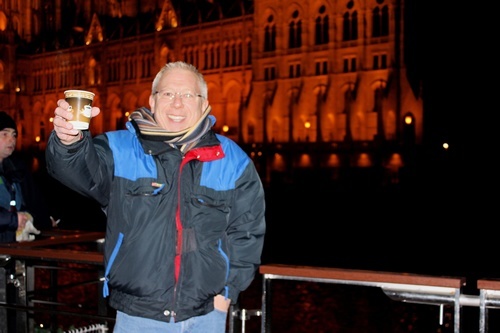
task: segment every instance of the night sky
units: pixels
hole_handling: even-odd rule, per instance
[[[486,199],[486,195],[482,195],[485,184],[493,183],[493,155],[488,153],[488,148],[492,148],[494,144],[484,139],[489,136],[488,123],[494,124],[491,111],[497,108],[492,97],[498,94],[491,83],[489,77],[494,69],[493,63],[490,59],[494,53],[489,49],[489,30],[484,27],[480,21],[487,20],[483,9],[468,6],[464,7],[460,6],[450,7],[449,3],[428,0],[408,2],[416,8],[419,51],[415,52],[418,56],[423,76],[425,112],[425,141],[429,150],[426,162],[439,162],[439,167],[447,170],[450,195],[461,201],[471,208],[481,204],[479,198]],[[441,143],[447,141],[451,145],[447,154],[442,154]],[[473,214],[483,214],[482,209]]]

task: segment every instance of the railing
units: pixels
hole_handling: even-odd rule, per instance
[[[103,259],[102,248],[104,232],[86,232],[55,230],[42,233],[35,241],[18,243],[0,244],[0,332],[33,333],[52,332],[61,329],[59,325],[66,325],[70,331],[77,325],[90,332],[97,327],[106,326],[114,321],[114,314],[101,295],[102,285],[100,278],[103,274]],[[100,328],[94,332],[104,331]]]
[[[102,297],[103,256],[101,252],[105,233],[97,232],[55,231],[44,235],[31,242],[0,244],[0,332],[33,333],[52,332],[62,321],[61,316],[66,320],[63,324],[73,321],[79,328],[73,326],[64,328],[66,332],[78,332],[85,328],[88,332],[105,332],[113,326],[115,313]],[[260,267],[260,276],[262,280],[262,290],[258,291],[260,295],[260,306],[249,309],[232,306],[230,310],[229,333],[234,333],[237,329],[245,333],[246,322],[254,317],[260,317],[260,333],[272,333],[272,301],[271,282],[278,280],[289,280],[380,288],[391,300],[428,305],[437,305],[440,309],[440,324],[443,320],[443,306],[453,307],[453,333],[461,333],[461,311],[463,306],[479,307],[479,333],[488,333],[488,309],[500,308],[500,280],[486,279],[476,281],[479,295],[466,295],[463,291],[466,281],[464,277],[448,277],[364,270],[273,264],[265,264]],[[81,293],[81,301],[69,300],[63,295]],[[237,328],[235,322],[240,323]]]
[[[461,305],[474,303],[475,298],[461,294],[461,289],[465,284],[465,278],[443,277],[398,273],[319,267],[283,265],[261,265],[260,272],[263,276],[262,332],[271,332],[270,314],[271,286],[271,281],[277,279],[294,280],[364,286],[381,288],[385,294],[394,300],[427,304],[438,305],[442,308],[446,304],[452,304],[454,308],[454,333],[460,333],[460,321]],[[441,310],[440,321],[443,321]]]
[[[479,329],[480,333],[484,333],[488,332],[488,325],[489,321],[488,318],[489,308],[496,309],[500,309],[500,280],[486,279],[481,279],[477,281],[477,288],[479,291],[479,304],[480,310]]]

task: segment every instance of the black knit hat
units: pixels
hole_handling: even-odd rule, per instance
[[[12,117],[7,114],[6,112],[2,111],[0,111],[0,130],[2,130],[6,128],[11,128],[17,131],[17,127],[15,122]]]

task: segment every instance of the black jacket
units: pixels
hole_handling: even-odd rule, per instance
[[[92,139],[87,131],[82,140],[70,146],[63,146],[52,132],[46,151],[47,166],[49,174],[82,194],[96,199],[107,213],[107,226],[105,246],[105,297],[109,289],[111,306],[130,315],[144,317],[168,322],[173,315],[177,322],[213,311],[213,297],[218,294],[226,295],[235,303],[240,292],[249,286],[257,271],[263,246],[265,230],[265,204],[263,187],[252,161],[234,142],[210,131],[203,136],[197,146],[185,154],[163,142],[138,139],[133,129],[106,133]]]
[[[33,175],[22,158],[15,153],[2,161],[0,168],[0,243],[12,242],[16,242],[16,232],[18,225],[17,216],[17,212],[11,212],[9,203],[10,199],[11,186],[13,186],[17,204],[17,211],[24,211],[28,212],[33,216],[35,228],[42,230],[51,228],[51,223],[49,213],[45,199],[40,189],[34,180]]]

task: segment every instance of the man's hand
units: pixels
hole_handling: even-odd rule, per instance
[[[21,232],[25,229],[27,221],[32,217],[24,212],[17,212],[18,220],[18,227],[16,231]]]
[[[230,299],[226,299],[225,297],[221,295],[218,295],[214,297],[214,308],[220,311],[225,312],[227,313],[229,309],[231,301]]]
[[[73,112],[68,111],[69,105],[63,98],[57,101],[58,106],[55,110],[53,122],[54,129],[58,137],[63,144],[68,145],[72,144],[81,139],[82,135],[81,131],[73,128],[72,124],[67,121],[73,119]],[[100,113],[100,109],[97,107],[92,107],[91,113],[91,117],[95,117]]]
[[[33,216],[28,212],[18,212],[18,228],[16,232],[16,241],[20,242],[27,241],[31,241],[35,239],[35,235],[40,235],[41,231],[35,228],[33,224]],[[20,228],[22,225],[22,229]]]

